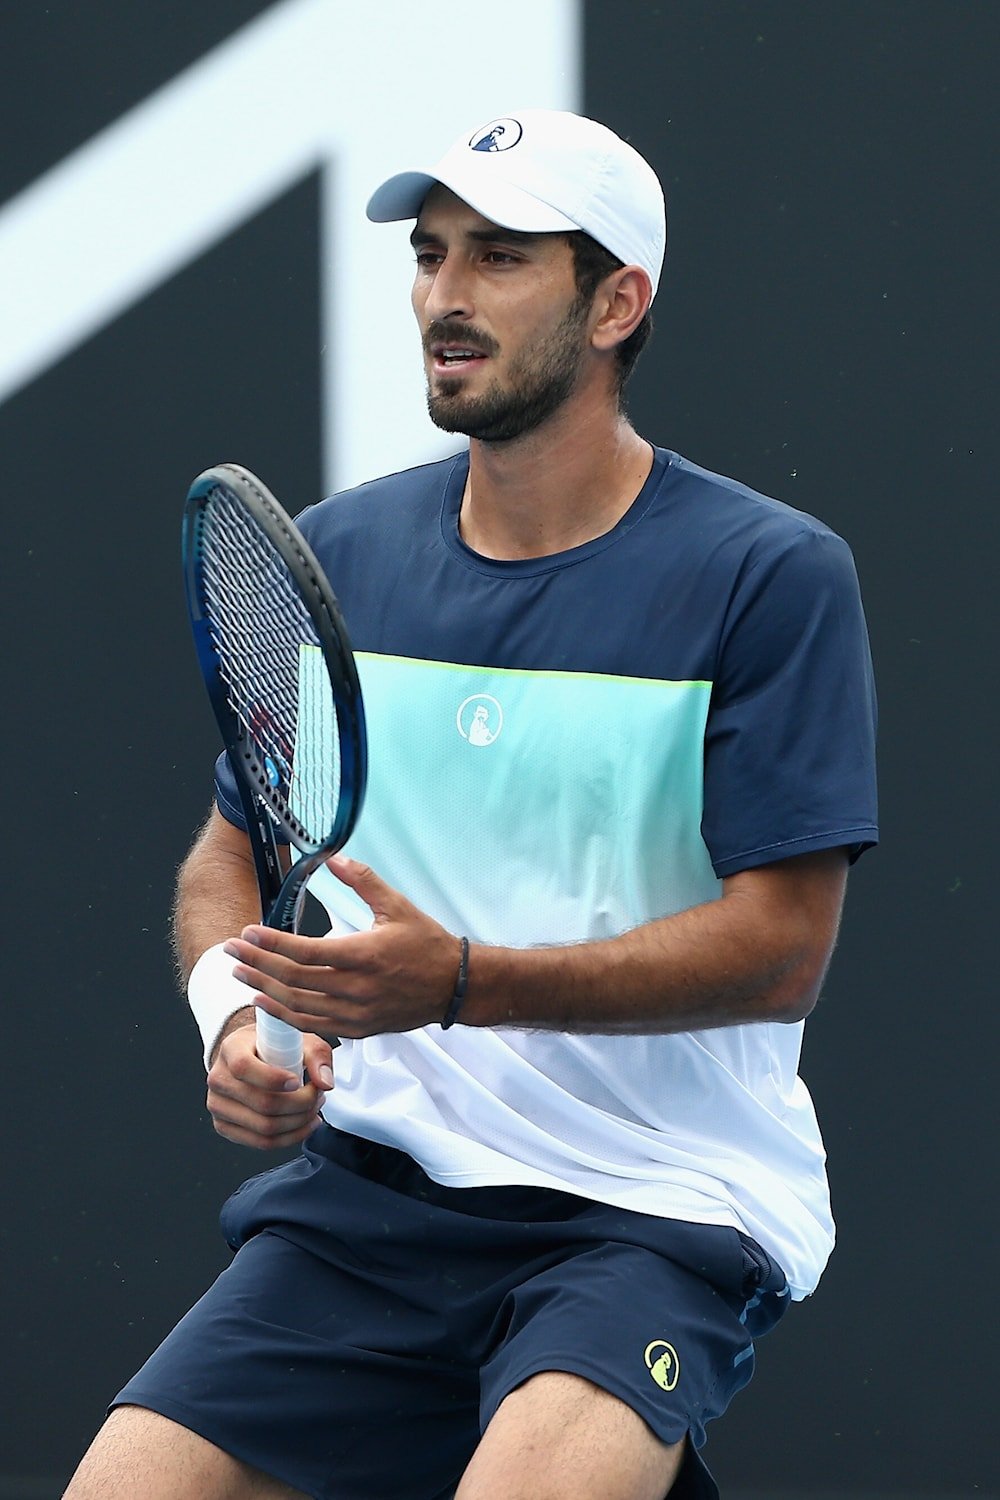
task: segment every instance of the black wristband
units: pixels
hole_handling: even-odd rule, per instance
[[[441,1023],[442,1030],[448,1029],[454,1024],[465,996],[468,982],[469,939],[463,936],[460,940],[461,950],[459,969],[453,994],[445,1015]]]

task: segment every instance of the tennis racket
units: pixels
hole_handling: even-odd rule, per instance
[[[204,681],[237,782],[257,875],[264,924],[285,931],[297,931],[309,876],[348,840],[362,806],[366,782],[367,746],[362,696],[351,646],[334,594],[313,553],[295,525],[260,480],[239,465],[222,464],[205,471],[191,485],[184,510],[182,548],[188,608]],[[302,1069],[302,1035],[294,1028],[257,1009],[256,1049],[263,1060],[294,1072]],[[301,855],[284,874],[276,836],[280,831]]]

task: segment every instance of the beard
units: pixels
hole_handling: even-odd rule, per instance
[[[495,381],[477,396],[464,395],[462,380],[440,379],[436,391],[428,390],[427,405],[431,420],[444,431],[459,433],[479,441],[497,443],[516,439],[538,428],[567,400],[576,386],[583,363],[585,345],[581,335],[589,314],[590,300],[577,298],[551,335],[512,362],[506,387]],[[468,343],[470,330],[440,322],[428,329],[424,346],[439,338],[456,338]],[[492,355],[498,351],[498,344],[479,333],[470,345]]]

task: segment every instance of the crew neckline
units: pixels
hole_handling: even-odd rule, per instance
[[[459,532],[459,517],[462,499],[469,470],[469,455],[467,451],[457,454],[446,474],[440,514],[441,534],[446,547],[467,567],[481,573],[497,577],[534,576],[577,564],[617,543],[640,521],[652,502],[674,456],[667,450],[654,446],[652,467],[640,491],[618,522],[607,532],[580,545],[561,552],[523,559],[492,559],[476,552],[465,543]]]

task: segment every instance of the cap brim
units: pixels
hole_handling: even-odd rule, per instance
[[[382,184],[370,197],[366,209],[367,217],[374,222],[392,222],[417,217],[423,200],[437,179],[425,173],[409,171],[394,176]]]
[[[542,201],[502,180],[485,182],[474,172],[467,176],[456,171],[449,171],[440,175],[411,171],[395,175],[377,188],[367,203],[367,217],[374,222],[387,222],[416,218],[429,191],[437,183],[444,185],[482,216],[503,227],[527,233],[566,232],[579,228],[572,220]]]

